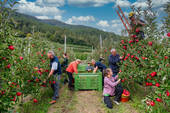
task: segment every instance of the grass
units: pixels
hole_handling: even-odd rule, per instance
[[[42,92],[42,96],[41,96],[39,100],[38,98],[38,103],[34,103],[31,101],[25,103],[21,106],[20,107],[18,111],[20,113],[47,113],[48,111],[48,109],[50,105],[47,103],[51,100],[50,96],[51,98],[53,93],[51,89],[52,88],[47,88],[43,91]]]
[[[52,105],[49,109],[49,113],[68,113],[74,110],[75,108],[75,106],[74,106],[76,102],[76,97],[74,92],[68,90],[67,86],[64,86],[61,92],[62,92],[62,94],[56,104]]]
[[[75,92],[69,91],[66,85],[64,85],[60,90],[60,95],[61,93],[59,100],[53,105],[49,105],[48,103],[51,99],[53,93],[52,92],[51,88],[46,88],[46,89],[43,93],[42,91],[42,95],[37,104],[35,104],[32,102],[31,101],[26,103],[22,106],[20,108],[18,111],[20,113],[75,113],[77,109],[76,106],[78,102],[78,97],[76,96],[80,93],[79,92]],[[121,103],[119,106],[114,104],[113,107],[113,109],[108,109],[105,105],[103,101],[102,92],[96,92],[96,97],[100,100],[96,100],[96,102],[99,102],[103,110],[103,112],[101,113],[144,113],[144,107],[141,101],[144,97],[149,91],[149,89],[145,90],[145,88],[139,85],[137,85],[135,91],[131,91],[131,99],[129,102],[125,103]]]
[[[43,93],[42,91],[42,96],[40,98],[38,103],[36,103],[36,104],[31,101],[28,102],[19,107],[20,108],[16,111],[19,113],[48,113],[46,112],[51,113],[67,113],[75,109],[74,106],[76,102],[76,95],[75,97],[74,92],[69,91],[66,85],[64,85],[60,90],[60,94],[61,94],[59,99],[57,100],[56,104],[52,105],[49,104],[49,101],[51,101],[51,98],[53,94],[53,92],[51,88],[46,88]]]

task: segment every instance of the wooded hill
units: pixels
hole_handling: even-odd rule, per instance
[[[15,23],[15,28],[20,31],[21,31],[20,35],[24,37],[27,33],[32,33],[34,30],[34,34],[35,33],[39,32],[40,33],[42,37],[47,38],[52,41],[62,43],[64,42],[64,36],[66,33],[68,43],[72,44],[81,45],[94,45],[99,44],[99,36],[101,35],[103,39],[109,38],[113,38],[114,41],[116,41],[120,40],[118,35],[109,32],[105,32],[101,30],[94,28],[81,25],[71,25],[61,22],[57,20],[41,20],[29,15],[21,14],[16,12],[12,14],[12,18],[14,19]]]

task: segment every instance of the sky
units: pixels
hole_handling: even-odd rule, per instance
[[[119,35],[124,28],[122,23],[119,18],[119,17],[116,12],[117,7],[115,6],[120,5],[125,15],[128,16],[128,13],[131,12],[130,6],[133,5],[144,8],[147,7],[146,0],[18,0],[19,4],[18,4],[14,7],[16,8],[18,12],[29,15],[34,16],[39,19],[55,19],[64,22],[68,24],[79,25],[84,25],[89,26],[100,29],[104,31],[111,32],[113,32]],[[159,13],[157,14],[161,17],[165,15],[164,14],[162,5],[167,3],[170,0],[153,0],[153,5],[154,9]]]

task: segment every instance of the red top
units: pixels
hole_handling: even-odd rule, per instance
[[[77,69],[78,63],[77,65],[76,61],[72,62],[71,62],[67,68],[66,71],[72,73],[74,73],[74,71],[77,75],[78,71]]]

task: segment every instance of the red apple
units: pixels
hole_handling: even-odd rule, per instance
[[[168,35],[166,36],[170,37],[170,32],[166,34]]]
[[[140,28],[137,28],[136,31],[136,33],[139,33],[140,32]]]
[[[23,60],[23,57],[22,56],[18,57],[21,59],[19,60]]]
[[[150,105],[153,106],[155,106],[155,102],[154,101],[150,101]]]
[[[164,59],[168,59],[168,56],[165,56]]]
[[[127,47],[125,46],[122,47],[126,50],[127,50]]]
[[[149,44],[147,45],[152,46],[153,43],[151,41],[147,43]]]
[[[155,86],[160,87],[160,84],[158,83],[156,83]]]
[[[21,92],[17,92],[16,94],[17,96],[21,96],[23,94]]]
[[[33,99],[34,104],[35,103],[38,103],[38,100],[37,99]]]
[[[9,48],[7,49],[14,50],[15,49],[13,45],[11,45],[7,47]]]
[[[53,81],[53,85],[54,84],[57,82]]]
[[[163,101],[159,98],[156,98],[157,103],[158,102],[162,102]]]
[[[152,72],[150,75],[153,77],[157,75],[157,72]]]
[[[166,94],[168,97],[170,94],[170,93],[167,89]]]
[[[136,38],[137,36],[136,35],[132,35],[132,38]]]
[[[10,69],[11,65],[12,64],[9,64],[5,67],[9,69]]]

